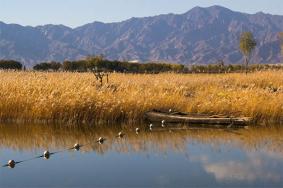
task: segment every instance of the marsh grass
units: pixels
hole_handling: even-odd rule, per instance
[[[55,123],[53,122],[71,123],[89,123],[138,122],[142,120],[144,112],[154,109],[172,109],[180,111],[199,113],[222,114],[236,116],[249,116],[258,121],[272,121],[279,122],[283,116],[283,71],[266,71],[253,73],[247,75],[235,73],[236,74],[175,74],[171,73],[157,74],[152,75],[148,74],[128,74],[114,73],[109,76],[109,83],[102,86],[96,80],[92,73],[50,73],[28,72],[0,72],[1,79],[0,84],[0,120],[5,121],[24,121],[33,122],[37,121]]]

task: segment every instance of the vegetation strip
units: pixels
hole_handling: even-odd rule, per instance
[[[211,114],[222,114],[228,116],[241,117],[241,116],[253,118],[256,122],[269,121],[278,122],[282,121],[283,97],[283,71],[271,71],[257,72],[246,75],[241,74],[193,75],[168,73],[160,74],[129,74],[113,73],[109,75],[109,83],[103,82],[102,86],[92,73],[49,73],[27,72],[0,72],[1,79],[0,84],[0,121],[37,122],[56,123],[60,122],[66,124],[95,124],[99,123],[134,122],[139,122],[143,121],[144,113],[153,109],[167,110],[170,109],[183,112]]]

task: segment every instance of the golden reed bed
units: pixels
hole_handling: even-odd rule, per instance
[[[133,122],[142,120],[144,112],[154,109],[172,109],[180,111],[202,113],[221,114],[239,116],[250,116],[259,121],[272,121],[276,122],[280,121],[283,116],[283,71],[266,71],[247,74],[221,74],[217,75],[197,74],[173,74],[168,73],[164,74],[147,75],[137,74],[124,74],[114,73],[109,76],[109,83],[100,87],[92,73],[51,73],[29,72],[0,72],[0,120],[5,121],[33,121],[75,123],[122,122]]]

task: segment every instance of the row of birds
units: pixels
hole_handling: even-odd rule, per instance
[[[47,150],[45,151],[44,151],[43,155],[37,157],[35,158],[40,158],[49,159],[51,155],[52,155],[58,152],[54,152],[52,153]],[[8,167],[13,168],[17,165],[16,164],[23,162],[24,161],[17,162],[13,160],[9,160],[7,164],[2,167]],[[68,149],[69,150],[73,149],[77,151],[81,150],[80,149],[83,145],[78,144],[80,143],[75,143],[73,147]],[[102,144],[103,144],[106,139],[107,138],[99,137],[96,141],[97,143]],[[116,137],[121,138],[123,138],[125,135],[121,130]],[[149,125],[149,130],[152,131],[154,126],[151,122]],[[162,120],[161,123],[161,127],[165,128],[165,120]],[[135,130],[136,134],[139,134],[141,130],[139,129],[141,128],[136,128]]]

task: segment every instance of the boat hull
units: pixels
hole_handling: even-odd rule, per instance
[[[200,124],[221,125],[228,125],[232,124],[237,125],[243,125],[243,126],[248,124],[251,123],[252,119],[247,117],[237,117],[239,118],[231,117],[211,116],[198,114],[192,115],[187,114],[183,113],[179,114],[166,113],[154,111],[150,111],[145,113],[145,119],[146,119],[152,122],[160,122],[164,119],[166,123],[172,123],[193,124]]]

